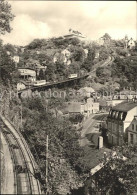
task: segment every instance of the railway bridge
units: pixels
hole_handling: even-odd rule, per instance
[[[20,98],[22,96],[20,95],[24,92],[28,92],[26,91],[30,90],[33,92],[36,91],[40,92],[38,91],[43,91],[53,88],[57,87],[60,88],[73,86],[79,84],[81,80],[82,80],[88,77],[90,75],[88,74],[84,75],[83,75],[75,78],[62,80],[62,81],[53,82],[39,86],[31,86],[25,89],[21,90],[20,90],[17,92]]]
[[[114,57],[110,56],[104,61],[102,62],[97,63],[99,64],[94,65],[94,70],[93,68],[90,72],[80,76],[79,77],[71,78],[55,82],[53,82],[39,86],[31,86],[25,89],[21,90],[20,89],[17,93],[20,98],[22,93],[27,91],[30,90],[33,92],[36,91],[45,91],[47,90],[55,87],[62,88],[66,86],[66,87],[75,86],[75,85],[80,83],[80,81],[87,78],[87,77],[91,77],[92,73],[95,73],[97,68],[100,67],[105,67],[112,63],[114,61]]]

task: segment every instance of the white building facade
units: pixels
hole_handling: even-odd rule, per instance
[[[125,133],[125,132],[127,128],[130,124],[133,119],[134,116],[137,115],[137,103],[130,101],[132,102],[123,102],[113,107],[112,108],[109,113],[107,120],[108,138],[109,143],[112,145],[122,145],[124,141]]]

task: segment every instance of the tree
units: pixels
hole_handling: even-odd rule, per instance
[[[67,76],[66,66],[64,65],[65,64],[57,61],[55,65],[56,66],[56,70],[55,73],[56,73],[59,80],[61,79],[65,79],[63,78]]]
[[[5,34],[6,32],[10,33],[12,29],[11,28],[10,23],[14,18],[14,16],[11,12],[11,5],[7,2],[5,0],[1,0],[0,3],[0,34]]]
[[[39,74],[38,79],[41,80],[45,79],[45,75],[42,69],[41,68]]]
[[[80,40],[77,38],[74,38],[70,39],[70,44],[75,45],[73,46],[80,44]]]
[[[2,45],[0,48],[0,56],[1,54],[0,63],[0,70],[1,78],[5,84],[7,84],[7,80],[12,81],[12,74],[14,70],[15,72],[15,64],[14,62],[7,53],[3,47]]]
[[[107,33],[105,33],[103,37],[107,39],[107,40],[111,39],[111,36]]]
[[[48,167],[49,171],[48,181],[49,187],[51,194],[70,194],[70,189],[78,188],[78,182],[82,179],[78,175],[74,168],[75,168],[78,159],[81,154],[82,150],[79,145],[78,139],[78,135],[76,131],[72,126],[70,122],[66,117],[66,119],[60,118],[56,118],[51,112],[50,114],[50,109],[62,107],[62,99],[51,98],[48,106],[48,110],[44,109],[45,105],[42,98],[31,98],[33,99],[24,100],[23,105],[23,134],[28,142],[31,150],[34,156],[38,161],[40,169],[45,177],[45,165],[46,153],[45,155],[46,137],[48,133],[49,139],[49,155],[48,159],[49,165]],[[37,157],[38,154],[38,159]]]
[[[137,192],[137,185],[136,187],[137,179],[137,170],[136,172],[137,166],[137,150],[136,145],[132,146],[133,145],[129,146],[125,145],[124,146],[118,147],[113,148],[109,155],[106,155],[103,160],[102,163],[104,163],[104,167],[93,176],[98,185],[94,187],[103,190],[105,195],[109,190],[109,194],[114,195],[122,195],[122,194],[126,195],[130,195]],[[115,155],[113,155],[114,153],[115,151]]]
[[[81,68],[86,69],[88,72],[91,71],[92,65],[93,67],[93,63],[95,56],[95,50],[94,45],[93,47],[89,47],[88,52],[88,53],[87,57],[83,63],[82,62]]]
[[[11,44],[8,44],[4,45],[5,52],[6,51],[11,52],[9,53],[13,56],[16,52],[15,47]]]
[[[97,77],[101,77],[104,69],[103,67],[98,67],[96,70],[96,75]]]
[[[73,123],[81,123],[83,121],[84,115],[82,114],[74,114],[70,116],[69,120]]]
[[[72,58],[75,62],[76,61],[83,63],[85,58],[85,53],[83,49],[81,48],[73,48],[73,53]]]
[[[47,81],[54,81],[55,77],[56,66],[52,63],[48,63],[50,64],[47,64],[47,68],[45,72],[45,77]]]
[[[128,53],[126,49],[117,48],[116,50],[117,54],[125,57]]]
[[[109,57],[110,53],[110,49],[108,50],[107,48],[103,47],[100,49],[99,55],[99,59],[100,61],[105,60]]]
[[[72,62],[69,66],[68,70],[69,74],[70,74],[77,73],[75,74],[79,73],[80,69],[80,66],[78,62]]]
[[[26,47],[29,49],[37,49],[42,47],[43,43],[43,39],[35,39]]]

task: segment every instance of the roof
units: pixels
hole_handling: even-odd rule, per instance
[[[75,34],[74,33],[70,34],[64,35],[64,38],[68,38],[71,37],[69,38],[73,37],[80,38],[84,38],[86,37],[80,34]]]
[[[19,67],[18,71],[20,74],[20,75],[24,76],[28,75],[32,76],[36,76],[36,72],[34,70],[30,69],[22,68],[21,70]]]
[[[24,70],[22,69],[35,71],[33,68],[25,67],[18,67],[18,70]]]
[[[128,101],[124,102],[123,102],[113,107],[112,110],[121,111],[127,112],[128,111],[134,108],[135,107],[137,107],[137,102],[132,102],[134,101],[126,102]]]
[[[83,92],[90,93],[94,93],[95,91],[93,88],[89,87],[83,87],[85,88],[80,88],[78,91],[78,92],[83,93]]]
[[[99,101],[99,105],[103,107],[106,107],[107,105],[107,100],[102,98],[100,98]]]
[[[117,94],[115,95],[136,95],[137,93],[136,91],[130,90],[123,90],[121,91]]]
[[[79,102],[71,102],[67,104],[67,108],[68,112],[75,113],[80,113],[81,111],[81,104],[83,103]]]

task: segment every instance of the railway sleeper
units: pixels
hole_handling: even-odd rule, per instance
[[[14,149],[19,149],[19,147],[15,144],[10,144],[10,148],[11,147]]]
[[[34,175],[36,179],[40,179],[41,178],[41,174],[40,171],[38,172],[34,172]]]
[[[3,133],[6,134],[10,134],[10,132],[5,129],[4,129]]]
[[[15,169],[18,174],[21,173],[27,173],[28,172],[27,168],[20,165],[15,165]]]
[[[39,178],[38,178],[40,183],[43,185],[46,184],[46,180],[44,176],[43,176],[41,173]]]

